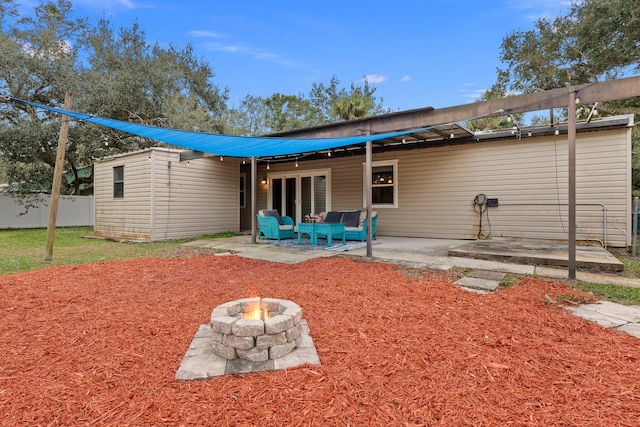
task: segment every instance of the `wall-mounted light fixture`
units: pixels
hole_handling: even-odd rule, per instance
[[[266,185],[267,183],[267,178],[265,177],[263,177],[261,181],[262,185]]]

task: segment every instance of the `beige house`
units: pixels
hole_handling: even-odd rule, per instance
[[[486,238],[520,238],[566,241],[568,237],[568,140],[565,128],[542,127],[475,134],[459,126],[436,141],[407,144],[397,141],[379,145],[372,155],[372,208],[378,212],[377,235],[384,236],[467,239]],[[256,177],[252,180],[249,159],[220,158],[182,150],[158,148],[101,159],[95,163],[95,234],[101,236],[155,241],[231,231],[250,230],[253,213],[262,208],[276,209],[300,222],[305,214],[333,210],[364,209],[365,185],[364,149],[354,148],[259,160]],[[631,227],[631,144],[632,116],[620,116],[577,124],[576,161],[577,241],[596,241],[606,246],[623,247],[630,245]],[[252,181],[256,183],[257,205],[255,209],[250,206]],[[474,204],[474,200],[489,202]]]

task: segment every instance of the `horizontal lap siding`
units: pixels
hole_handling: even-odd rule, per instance
[[[151,210],[151,169],[149,163],[149,154],[145,152],[120,157],[110,160],[96,162],[94,168],[95,222],[94,231],[96,235],[114,238],[142,240],[150,240],[152,232]],[[124,166],[124,198],[113,198],[113,167]]]
[[[228,231],[238,232],[240,227],[239,190],[239,163],[237,159],[226,158],[221,162],[218,157],[209,157],[180,162],[177,156],[172,158],[170,167],[166,156],[162,158],[158,156],[155,165],[154,240],[162,240],[183,238]]]
[[[566,136],[518,139],[374,154],[373,161],[398,159],[398,208],[375,208],[379,215],[377,229],[378,235],[434,238],[476,239],[479,231],[479,214],[474,212],[473,199],[479,192],[499,200],[499,206],[488,210],[491,236],[552,239],[566,240],[568,236],[568,152]],[[604,240],[603,205],[606,209],[607,245],[622,247],[628,245],[630,206],[630,129],[578,134],[576,156],[577,240]],[[363,164],[365,158],[363,153],[357,156],[301,162],[299,170],[330,168],[332,177],[332,210],[363,209]],[[276,169],[291,170],[294,165],[282,164]],[[261,191],[259,199],[266,200],[266,191]]]
[[[375,156],[374,160],[398,158],[399,209],[377,209],[380,214],[378,229],[380,235],[447,238],[476,238],[479,230],[479,215],[473,211],[473,197],[481,192],[499,200],[499,207],[488,208],[491,236],[555,239],[566,239],[568,235],[567,203],[568,199],[567,139],[538,138],[473,144],[386,154]],[[606,224],[608,245],[624,246],[628,243],[624,232],[629,230],[630,200],[630,154],[628,129],[604,132],[579,134],[576,152],[577,231],[579,240],[604,240],[603,208],[597,204],[605,205],[607,220]],[[557,206],[539,206],[552,203]]]

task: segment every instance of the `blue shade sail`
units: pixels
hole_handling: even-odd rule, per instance
[[[43,109],[56,113],[66,115],[79,120],[115,129],[128,133],[184,148],[223,156],[238,157],[264,157],[305,153],[347,146],[399,136],[430,129],[433,127],[376,134],[329,138],[297,138],[275,137],[250,137],[203,133],[163,128],[137,124],[60,109],[10,97],[9,101]]]

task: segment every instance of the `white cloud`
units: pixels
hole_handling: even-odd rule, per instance
[[[375,84],[381,83],[387,80],[387,76],[385,76],[374,74],[369,74],[364,76],[364,78],[368,83]]]
[[[411,76],[409,75],[404,75],[400,80],[400,82],[407,82],[412,80]]]
[[[208,30],[193,30],[188,32],[189,35],[194,37],[207,38],[218,38],[222,37],[222,35]]]
[[[295,61],[284,58],[279,54],[270,52],[264,49],[252,47],[240,44],[224,44],[213,42],[209,42],[204,45],[209,50],[219,51],[248,56],[263,61],[278,64],[290,68],[296,68],[297,64]]]

